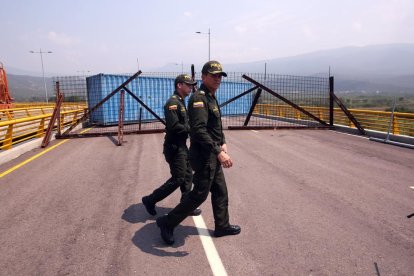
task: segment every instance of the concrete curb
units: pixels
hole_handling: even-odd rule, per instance
[[[21,144],[15,146],[11,149],[0,152],[0,165],[1,165],[14,159],[27,152],[32,150],[36,148],[40,148],[43,140],[43,136],[42,138],[38,138]],[[51,141],[55,140],[55,134],[53,134],[51,140]]]
[[[43,140],[43,136],[42,138],[35,139],[15,146],[11,149],[9,150],[0,151],[0,165],[1,165],[14,159],[27,152],[32,150],[36,148],[40,148]],[[53,132],[50,141],[56,140],[55,139],[56,132]],[[73,130],[77,130],[82,129],[82,125],[78,125],[78,126],[73,129]]]
[[[401,135],[396,135],[390,134],[389,139],[396,142],[414,145],[414,137],[407,136]],[[357,135],[361,135],[358,129],[354,128],[347,127],[345,126],[335,125],[335,130],[338,131]],[[371,137],[379,139],[384,139],[388,136],[386,132],[382,132],[370,130],[365,130],[367,134],[368,137]]]

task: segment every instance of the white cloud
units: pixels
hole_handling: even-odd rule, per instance
[[[313,29],[310,27],[306,25],[305,25],[303,26],[302,26],[301,30],[303,34],[304,34],[307,39],[313,41],[317,39],[318,37],[315,33]]]
[[[193,14],[191,12],[187,11],[185,13],[184,11],[184,16],[192,18],[190,17],[193,17]]]
[[[27,41],[29,41],[31,36],[30,34],[26,33],[22,34],[21,34],[17,36],[18,39],[24,42]]]
[[[234,29],[237,33],[242,34],[246,33],[248,30],[249,29],[245,26],[240,25],[236,25],[235,27],[234,25]]]
[[[103,43],[102,43],[98,45],[98,51],[103,54],[105,54],[109,53],[110,50],[107,44]]]
[[[361,23],[356,21],[352,23],[352,27],[354,30],[359,32],[363,30],[363,27]]]
[[[57,33],[53,31],[50,31],[48,34],[48,39],[52,42],[58,45],[67,46],[75,45],[79,43],[80,42],[79,39],[77,39],[63,33]]]

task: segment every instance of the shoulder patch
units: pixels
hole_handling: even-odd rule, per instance
[[[177,97],[174,95],[171,97],[175,99]]]
[[[169,107],[168,105],[168,110],[177,110],[177,105],[170,105]]]
[[[204,103],[201,101],[197,101],[199,102],[194,102],[193,105],[194,108],[200,108],[204,107]]]
[[[205,92],[203,91],[199,91],[200,96],[201,95],[205,95]]]

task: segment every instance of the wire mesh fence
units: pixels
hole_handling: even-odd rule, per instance
[[[239,126],[241,125],[255,127],[314,127],[318,126],[322,123],[306,113],[310,113],[319,119],[321,114],[320,110],[329,110],[329,78],[319,77],[310,77],[266,74],[252,74],[230,73],[228,82],[240,84],[244,83],[244,90],[255,89],[244,96],[222,107],[222,114],[231,116],[224,116],[224,121],[227,126]],[[252,105],[254,108],[249,119],[247,117]],[[241,91],[240,86],[236,89],[241,93],[245,91]],[[254,80],[254,83],[248,80]]]
[[[228,77],[223,79],[216,96],[221,108],[223,123],[224,128],[251,127],[317,127],[329,117],[329,77],[308,77],[265,74],[258,74],[228,73]],[[163,105],[173,93],[175,77],[182,73],[172,72],[147,72],[131,78],[132,74],[100,74],[88,77],[84,76],[55,77],[56,87],[64,95],[65,103],[84,104],[90,112],[83,122],[84,126],[90,127],[89,134],[114,134],[118,130],[121,117],[124,134],[133,133],[163,131],[164,123]],[[196,72],[195,77],[199,87],[201,84],[201,74]],[[125,90],[121,115],[120,92]]]
[[[54,77],[53,80],[55,95],[57,90],[64,94],[64,102],[67,104],[85,104],[87,97],[86,75],[81,76],[64,76]],[[56,100],[56,96],[54,96],[53,99]]]

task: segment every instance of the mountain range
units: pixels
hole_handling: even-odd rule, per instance
[[[255,62],[226,65],[226,70],[230,71],[249,72],[264,72],[265,62],[266,64],[266,72],[278,74],[297,75],[327,75],[329,74],[335,78],[335,90],[338,92],[369,92],[414,93],[414,48],[414,44],[385,44],[383,45],[375,45],[360,47],[348,47],[319,51],[291,57],[281,58]]]
[[[385,45],[356,46],[317,51],[305,54],[289,57],[234,64],[222,64],[226,72],[264,73],[266,67],[266,73],[271,74],[296,75],[330,75],[335,77],[335,91],[339,93],[352,92],[357,93],[366,92],[385,93],[414,94],[414,44],[383,44]],[[45,97],[43,78],[26,71],[14,68],[7,68],[9,85],[13,97],[20,101],[34,97]],[[177,72],[177,65],[171,63],[153,70],[159,72]],[[46,78],[48,91],[52,91],[52,78]],[[201,65],[196,65],[196,71],[200,71]]]

